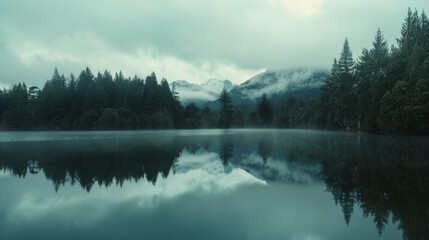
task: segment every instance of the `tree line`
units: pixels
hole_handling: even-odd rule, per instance
[[[362,49],[362,54],[356,59],[354,59],[347,37],[345,40],[339,58],[334,60],[331,70],[321,87],[320,97],[306,100],[291,98],[280,100],[272,103],[274,110],[275,116],[266,121],[265,125],[290,128],[319,128],[358,131],[377,133],[412,134],[429,134],[429,20],[424,11],[420,12],[409,10],[402,26],[400,37],[396,39],[397,45],[389,46],[380,29],[376,32],[371,49]]]
[[[352,56],[348,40],[345,40],[342,51],[338,60],[334,60],[330,74],[323,85],[317,109],[319,113],[317,120],[320,125],[332,128],[357,130],[371,132],[425,134],[429,133],[429,22],[424,10],[420,15],[416,9],[413,13],[410,8],[401,29],[401,35],[397,40],[397,46],[393,45],[390,49],[379,28],[376,34],[371,49],[363,49],[361,56],[355,61]]]
[[[429,133],[429,21],[425,13],[409,9],[401,30],[401,35],[397,40],[397,44],[389,47],[380,29],[376,33],[371,49],[363,49],[361,56],[354,60],[347,37],[338,59],[334,60],[330,73],[321,87],[320,97],[305,100],[293,98],[271,100],[265,95],[253,106],[233,106],[229,93],[224,89],[218,99],[220,111],[213,111],[207,107],[202,108],[193,103],[183,107],[173,87],[171,89],[166,79],[162,79],[159,84],[155,72],[143,79],[136,76],[125,78],[121,72],[114,75],[107,71],[93,75],[88,67],[77,76],[66,77],[55,70],[51,79],[46,82],[42,89],[35,87],[28,88],[24,83],[20,83],[0,92],[0,106],[1,128],[14,130],[41,129],[66,130],[83,129],[140,129],[262,127],[305,128],[322,128],[384,133],[400,133],[423,134]]]
[[[132,78],[125,78],[121,72],[115,74],[114,76],[107,70],[94,76],[88,67],[81,72],[77,78],[73,75],[67,78],[55,69],[52,78],[46,82],[42,89],[35,87],[26,88],[25,83],[20,83],[0,92],[0,113],[2,117],[2,128],[18,130],[31,129],[67,130],[84,129],[112,129],[177,128],[182,127],[184,120],[183,110],[176,94],[171,89],[166,79],[162,79],[159,84],[155,72],[148,76],[144,80],[136,76]]]
[[[424,11],[420,15],[417,10],[409,10],[402,26],[401,35],[397,40],[397,44],[389,47],[380,29],[376,32],[371,49],[362,49],[362,54],[355,61],[347,37],[345,40],[339,58],[334,60],[330,73],[326,78],[320,90],[320,97],[305,100],[293,98],[271,101],[264,96],[258,103],[257,110],[249,113],[246,124],[255,126],[270,126],[288,128],[319,128],[370,132],[374,133],[429,134],[429,21]]]

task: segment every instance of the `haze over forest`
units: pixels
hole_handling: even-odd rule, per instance
[[[230,80],[220,81],[214,80],[201,85],[191,84],[183,80],[173,82],[171,87],[166,77],[158,78],[154,71],[144,79],[136,75],[128,77],[121,71],[114,73],[110,70],[94,72],[88,66],[77,75],[66,76],[55,68],[52,78],[46,81],[42,87],[27,85],[33,81],[14,83],[11,88],[0,90],[0,104],[1,128],[9,130],[96,130],[123,129],[150,129],[274,127],[289,128],[317,128],[380,133],[429,134],[429,20],[424,10],[413,9],[409,8],[401,25],[395,44],[389,45],[382,30],[378,28],[369,47],[363,49],[358,57],[354,55],[348,36],[343,42],[341,51],[333,61],[330,72],[311,68],[311,60],[305,71],[301,68],[265,71],[234,87]],[[190,88],[206,91],[212,97],[199,104],[193,102],[182,102],[176,87],[177,82],[183,89]],[[43,55],[30,55],[33,51],[30,47],[24,54],[26,60],[43,59]],[[317,17],[321,12],[314,10],[310,12],[296,11],[306,17]],[[178,65],[173,63],[160,70],[175,69]],[[274,59],[283,56],[280,52],[272,55]],[[296,60],[306,54],[297,54]],[[105,58],[96,58],[102,62]],[[218,89],[213,92],[209,89]],[[236,52],[241,53],[240,48]],[[227,71],[228,67],[222,68]]]

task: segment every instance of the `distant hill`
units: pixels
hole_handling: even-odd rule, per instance
[[[183,105],[187,105],[190,103],[194,102],[198,105],[201,105],[207,102],[215,101],[218,97],[223,88],[227,89],[229,91],[235,87],[230,80],[226,80],[210,79],[206,83],[200,84],[196,84],[190,83],[184,80],[178,80],[173,82],[172,84],[175,88]]]
[[[298,99],[307,99],[320,96],[320,87],[328,74],[328,71],[305,69],[293,69],[291,70],[266,71],[256,75],[243,83],[232,88],[229,92],[234,105],[246,105],[253,104],[261,98],[264,93],[271,99],[274,100],[285,98],[294,97]],[[213,101],[208,101],[203,105],[213,109],[218,109],[218,103],[216,99]]]

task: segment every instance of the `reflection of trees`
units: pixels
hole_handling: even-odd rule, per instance
[[[406,240],[429,239],[429,160],[429,145],[425,139],[419,138],[373,136],[342,133],[308,132],[291,132],[284,134],[268,134],[246,135],[234,134],[182,137],[178,140],[173,137],[155,137],[127,140],[100,140],[77,142],[0,143],[0,170],[4,169],[9,170],[14,174],[22,177],[30,173],[43,172],[49,180],[53,181],[56,188],[66,183],[77,183],[89,191],[94,184],[109,186],[114,183],[121,185],[126,181],[144,179],[154,183],[159,175],[167,178],[173,163],[185,147],[190,153],[202,148],[218,152],[225,167],[232,165],[243,166],[240,156],[245,156],[255,152],[263,159],[271,158],[281,161],[306,164],[320,164],[322,168],[321,175],[326,184],[327,189],[333,196],[335,202],[341,206],[346,224],[352,221],[353,208],[357,206],[361,208],[366,216],[373,216],[375,225],[380,234],[391,219],[397,222],[402,231]],[[251,162],[246,166],[256,170],[265,166]],[[275,172],[270,172],[269,176],[275,176]],[[273,182],[278,178],[272,177]]]
[[[42,170],[46,177],[54,183],[56,190],[60,186],[68,182],[72,184],[78,183],[85,189],[89,191],[94,184],[109,186],[113,183],[121,185],[126,181],[134,180],[136,181],[145,178],[149,181],[155,184],[159,174],[164,177],[168,176],[171,167],[173,163],[178,156],[183,147],[176,142],[159,140],[155,141],[138,141],[123,140],[68,142],[4,143],[0,145],[0,169],[8,169],[15,175],[23,177],[29,173],[37,173]]]
[[[429,156],[429,150],[416,139],[400,138],[368,137],[364,139],[357,139],[339,143],[337,139],[332,139],[329,144],[325,144],[330,146],[329,153],[324,155],[322,174],[326,183],[328,191],[332,193],[336,202],[338,201],[342,208],[347,225],[349,223],[354,203],[359,204],[366,216],[373,216],[378,232],[382,233],[391,216],[394,222],[399,222],[399,228],[403,229],[404,239],[429,239],[429,163],[424,156]],[[340,154],[345,148],[349,156]]]
[[[265,165],[267,162],[267,161],[271,154],[272,149],[271,145],[272,147],[273,142],[268,140],[271,140],[266,138],[261,138],[259,141],[257,151],[258,155],[260,155]]]
[[[381,136],[345,133],[303,132],[291,132],[273,142],[269,137],[259,137],[258,144],[253,144],[261,158],[273,156],[291,162],[304,162],[309,160],[322,165],[321,174],[327,189],[333,196],[335,202],[341,206],[347,226],[352,218],[354,206],[359,206],[366,217],[371,216],[380,235],[390,220],[398,223],[399,227],[403,232],[404,239],[416,240],[429,239],[429,160],[429,143],[427,139],[410,137]],[[272,146],[269,150],[263,148],[265,146]]]
[[[221,140],[219,153],[220,159],[221,159],[224,166],[225,167],[227,167],[229,162],[230,162],[233,155],[233,151],[234,147],[233,140],[230,136],[226,135],[221,137]]]

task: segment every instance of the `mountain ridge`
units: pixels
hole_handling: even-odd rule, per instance
[[[300,99],[306,99],[319,96],[321,86],[328,72],[324,70],[314,69],[303,69],[271,70],[267,70],[256,75],[250,78],[244,82],[238,85],[233,85],[230,80],[209,79],[206,83],[198,85],[187,82],[183,80],[175,81],[173,83],[184,105],[188,103],[194,102],[198,105],[205,106],[216,110],[217,98],[224,87],[228,92],[234,104],[248,104],[257,102],[264,94],[273,99],[292,97]]]

